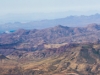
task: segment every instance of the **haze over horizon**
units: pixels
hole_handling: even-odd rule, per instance
[[[72,1],[66,0],[41,0],[43,1],[37,0],[4,0],[0,1],[0,8],[1,12],[0,13],[0,18],[1,16],[0,21],[1,23],[5,22],[9,22],[20,21],[24,22],[36,20],[51,19],[62,18],[72,15],[90,15],[98,13],[100,13],[99,6],[100,6],[99,3],[100,1],[89,0],[91,1],[84,0],[78,1],[80,0],[70,0]]]

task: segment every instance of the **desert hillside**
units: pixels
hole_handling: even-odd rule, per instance
[[[100,73],[100,69],[99,71],[100,65],[100,39],[100,25],[96,24],[89,24],[88,26],[84,27],[69,27],[60,25],[50,28],[38,30],[37,29],[31,30],[27,30],[21,29],[11,33],[6,33],[0,34],[0,75],[99,75]]]

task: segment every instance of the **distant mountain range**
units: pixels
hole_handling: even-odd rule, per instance
[[[44,29],[36,30],[38,29],[28,30],[20,29],[14,32],[10,33],[4,33],[0,35],[0,49],[9,49],[7,48],[12,49],[27,50],[32,51],[44,49],[46,47],[52,47],[53,44],[56,44],[55,46],[55,48],[57,44],[57,46],[59,47],[58,45],[62,45],[61,46],[65,44],[72,43],[84,43],[89,42],[87,43],[92,43],[96,42],[100,40],[100,25],[93,23],[94,24],[90,24],[85,27],[69,27],[60,25],[53,27]]]
[[[96,15],[84,16],[85,15],[79,16],[69,16],[65,18],[63,18],[48,20],[34,21],[23,23],[19,22],[11,23],[0,24],[0,30],[1,32],[4,31],[2,32],[9,30],[7,31],[11,30],[24,29],[39,29],[43,28],[41,29],[51,27],[58,25],[68,26],[73,27],[83,27],[87,25],[87,24],[94,23],[100,24],[100,14],[94,14]]]

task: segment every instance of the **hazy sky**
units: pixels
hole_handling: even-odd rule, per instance
[[[88,11],[92,12],[96,12],[99,13],[100,11],[100,0],[0,0],[0,15],[10,14],[13,13],[18,13],[16,14],[21,13],[35,13],[33,12],[38,13],[36,12],[40,13],[40,12],[44,13],[57,12],[62,12],[73,11],[86,12],[90,12]]]

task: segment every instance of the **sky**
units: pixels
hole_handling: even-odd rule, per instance
[[[28,14],[28,15],[33,13],[37,14],[35,13],[39,13],[39,15],[41,15],[40,13],[50,15],[53,17],[55,14],[55,18],[56,17],[60,14],[66,13],[66,15],[82,15],[86,14],[87,15],[96,13],[100,13],[100,0],[0,0],[0,15],[1,17],[7,15],[5,16],[13,15],[18,14],[16,15],[21,14],[19,15],[24,14]],[[62,15],[63,18],[65,15]]]
[[[39,12],[46,13],[54,12],[58,12],[73,11],[84,11],[82,12],[89,11],[100,11],[100,0],[0,0],[0,16],[1,14],[14,13],[32,13],[37,12],[35,13]]]

